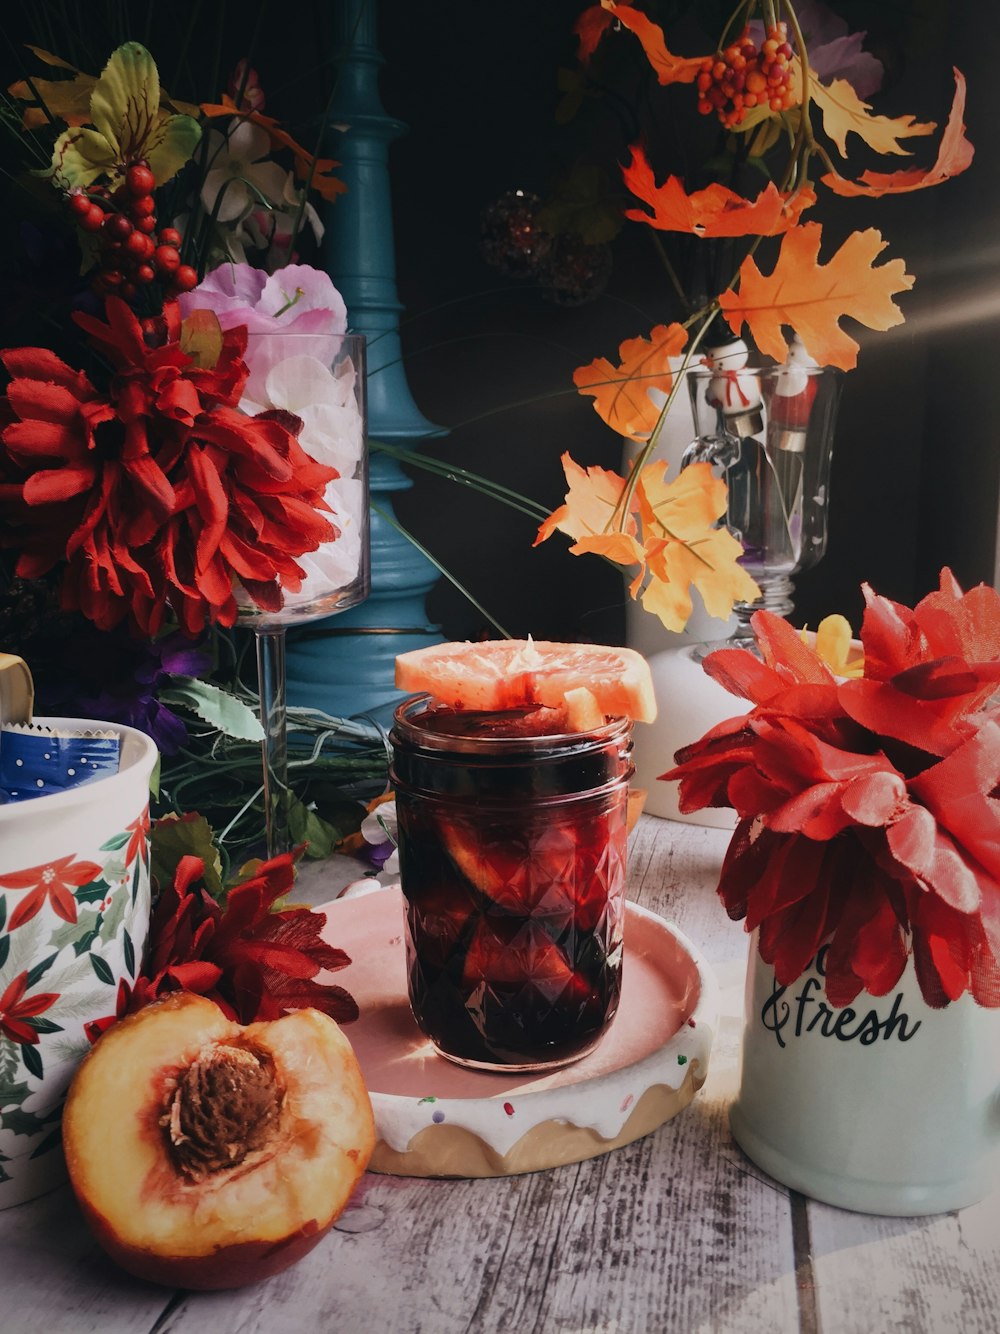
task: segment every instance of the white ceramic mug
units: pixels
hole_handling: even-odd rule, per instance
[[[967,995],[943,1009],[931,1009],[922,999],[911,960],[896,988],[882,998],[862,993],[851,1006],[835,1010],[825,999],[822,949],[812,967],[790,986],[782,988],[757,952],[754,934],[748,971],[740,1092],[729,1116],[733,1136],[751,1159],[777,1180],[818,1200],[860,1212],[904,1216],[943,1212],[975,1203],[1000,1182],[1000,1010],[980,1007]]]
[[[116,1013],[120,981],[132,981],[141,965],[149,925],[150,889],[148,842],[149,781],[158,753],[151,738],[133,728],[81,719],[40,718],[38,724],[75,733],[91,729],[116,732],[120,740],[120,771],[81,786],[0,807],[0,1209],[34,1197],[60,1183],[65,1174],[60,1144],[60,1112],[71,1077],[90,1045],[87,1026]]]

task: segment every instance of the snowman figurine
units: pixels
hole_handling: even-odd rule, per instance
[[[749,350],[744,340],[738,339],[728,344],[707,349],[704,363],[713,372],[705,391],[706,402],[718,411],[720,432],[741,437],[758,435],[763,427],[762,402],[758,378],[750,373],[744,373],[749,357]]]
[[[685,453],[681,466],[700,461],[709,462],[725,480],[728,493],[726,525],[744,547],[743,565],[752,573],[766,546],[766,534],[762,525],[763,501],[767,493],[770,469],[762,440],[765,418],[758,373],[747,369],[749,353],[746,342],[738,338],[729,343],[708,348],[703,362],[710,375],[704,387],[704,401],[716,414],[716,428],[712,434],[700,434]]]

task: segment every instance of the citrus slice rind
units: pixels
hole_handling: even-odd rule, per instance
[[[570,699],[569,717],[585,719],[588,727],[595,716],[625,716],[637,721],[652,722],[657,712],[649,666],[640,654],[627,648],[588,644],[571,644],[528,640],[441,643],[396,656],[396,686],[409,693],[426,693],[445,706],[461,711],[500,711],[541,706],[559,709]],[[589,691],[593,704],[574,692]]]

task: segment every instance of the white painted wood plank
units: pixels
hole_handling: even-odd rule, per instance
[[[150,1331],[170,1300],[170,1291],[135,1281],[109,1262],[87,1233],[68,1185],[37,1199],[0,1212],[0,1329],[5,1334],[138,1334]],[[109,1125],[109,1146],[115,1132]]]
[[[995,1334],[1000,1327],[1000,1192],[994,1192],[986,1201],[964,1210],[928,1218],[896,1219],[864,1216],[813,1203],[809,1207],[810,1230],[817,1287],[817,1305],[823,1334],[869,1334],[875,1330],[905,1330],[909,1334],[941,1334],[952,1330],[968,1334]]]

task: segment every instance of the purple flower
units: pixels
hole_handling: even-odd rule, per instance
[[[810,68],[825,85],[837,78],[846,80],[862,100],[881,90],[885,67],[876,57],[862,48],[867,32],[850,32],[847,23],[819,0],[803,0],[795,8],[807,50]],[[751,36],[759,44],[764,34],[763,23],[755,22],[750,25]]]
[[[137,640],[123,630],[100,631],[86,623],[60,644],[60,657],[51,661],[37,681],[38,712],[89,718],[134,727],[150,736],[163,754],[174,755],[187,740],[187,727],[181,718],[157,699],[157,691],[171,675],[197,676],[210,665],[210,655],[178,632],[153,642]]]

